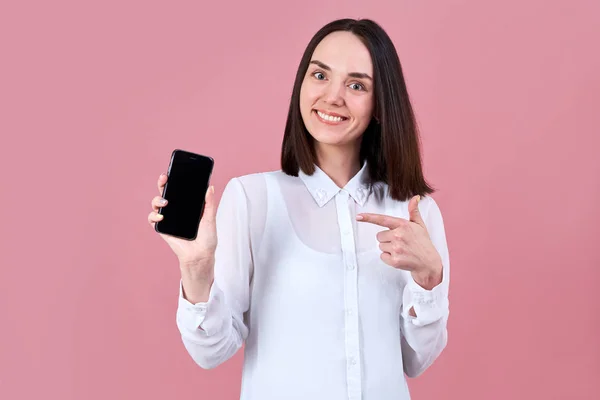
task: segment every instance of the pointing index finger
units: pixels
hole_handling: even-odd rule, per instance
[[[356,218],[358,221],[371,223],[391,229],[395,229],[402,225],[405,221],[401,218],[397,218],[386,215],[367,213],[358,214]]]

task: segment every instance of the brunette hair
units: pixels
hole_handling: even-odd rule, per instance
[[[323,27],[313,36],[303,54],[297,72],[293,88],[282,145],[281,158],[282,171],[288,175],[297,176],[300,169],[309,176],[314,172],[317,159],[314,148],[314,140],[305,127],[300,110],[300,90],[313,53],[318,44],[329,34],[338,31],[346,31],[351,32],[361,39],[370,52],[373,64],[374,96],[374,118],[363,134],[360,155],[361,163],[367,160],[370,180],[374,183],[378,181],[385,182],[389,188],[389,194],[394,200],[404,201],[417,194],[424,196],[435,191],[426,181],[423,174],[418,129],[405,82],[400,61],[394,45],[387,33],[374,21],[367,19],[340,19],[329,23]]]

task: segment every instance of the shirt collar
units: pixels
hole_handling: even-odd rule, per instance
[[[326,204],[341,190],[345,190],[353,198],[355,202],[363,207],[371,191],[371,186],[368,177],[369,177],[367,164],[366,160],[362,167],[356,175],[346,184],[344,188],[339,188],[324,171],[315,165],[315,172],[311,175],[307,175],[300,169],[298,177],[300,177],[315,201],[320,208]]]

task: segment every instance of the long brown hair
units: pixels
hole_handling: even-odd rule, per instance
[[[314,140],[305,127],[300,111],[300,90],[313,53],[318,44],[330,33],[338,31],[346,31],[351,32],[361,39],[368,49],[372,58],[374,77],[374,93],[375,99],[374,118],[363,134],[360,152],[361,163],[367,160],[371,182],[383,181],[389,186],[389,196],[396,200],[404,201],[417,194],[422,196],[433,193],[434,189],[425,180],[422,169],[419,133],[397,52],[389,36],[376,22],[368,19],[340,19],[323,26],[311,39],[300,61],[293,88],[281,151],[281,163],[282,171],[289,175],[297,176],[300,169],[309,176],[314,172],[317,159],[314,148]]]

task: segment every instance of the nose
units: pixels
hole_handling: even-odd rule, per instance
[[[324,101],[328,104],[338,106],[342,106],[344,103],[344,97],[345,87],[343,83],[339,82],[330,81],[330,84],[326,86],[326,91],[324,97]]]

